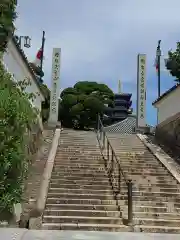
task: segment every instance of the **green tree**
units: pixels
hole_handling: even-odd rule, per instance
[[[105,84],[101,84],[96,82],[81,81],[83,82],[77,82],[74,87],[64,89],[60,96],[62,100],[61,101],[59,109],[59,118],[64,126],[69,127],[77,127],[81,129],[92,127],[94,127],[96,120],[97,114],[102,114],[104,109],[104,104],[107,103],[112,106],[114,95],[112,90],[108,88]]]
[[[179,82],[180,80],[180,42],[178,42],[177,45],[176,50],[173,52],[172,50],[168,52],[168,58],[166,62],[166,67],[169,71],[172,76],[176,78],[175,80]]]
[[[14,32],[14,25],[13,23],[16,18],[16,14],[15,9],[16,9],[17,1],[15,0],[1,0],[0,7],[0,52],[2,52],[6,49],[8,37],[12,35]]]

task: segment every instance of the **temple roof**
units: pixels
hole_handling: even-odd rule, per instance
[[[115,100],[119,99],[123,99],[127,101],[129,101],[131,99],[132,95],[133,94],[127,93],[121,93],[119,94],[114,94]]]

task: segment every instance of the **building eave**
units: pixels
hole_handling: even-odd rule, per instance
[[[175,85],[171,88],[165,92],[151,104],[156,107],[163,99],[164,101],[164,98],[171,94],[173,92],[178,88],[180,87],[180,84],[179,83]]]

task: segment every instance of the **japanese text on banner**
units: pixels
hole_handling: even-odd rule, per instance
[[[141,59],[140,64],[140,117],[141,119],[144,118],[144,113],[145,115],[144,111],[145,105],[144,107],[145,93],[145,60],[143,59]]]

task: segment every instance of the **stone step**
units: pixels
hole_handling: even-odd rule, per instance
[[[148,173],[144,171],[136,170],[132,170],[126,171],[128,170],[123,169],[124,174],[128,174],[134,176],[132,175],[137,176],[135,175],[140,176],[148,176],[146,175],[150,176],[161,177],[165,177],[167,178],[168,173],[166,171],[162,172],[154,172],[156,171],[152,172],[148,172]],[[173,178],[173,176],[169,175],[168,178],[170,177]]]
[[[56,173],[56,175],[60,175],[64,174],[65,176],[65,174],[70,175],[72,174],[73,176],[74,174],[76,175],[89,174],[87,175],[97,174],[99,176],[107,176],[106,172],[104,171],[106,170],[92,169],[94,170],[88,169],[80,169],[76,170],[66,169],[57,169],[56,166],[53,172],[54,176]]]
[[[139,181],[141,178],[142,183],[145,179],[145,181],[149,180],[149,182],[157,183],[160,182],[165,184],[167,183],[174,182],[174,183],[176,182],[174,178],[172,177],[174,176],[168,175],[166,174],[165,176],[151,175],[135,174],[125,173],[127,174],[123,174],[125,175],[127,179],[132,179],[133,183],[134,181],[138,181],[141,182]]]
[[[84,194],[69,193],[65,192],[67,193],[49,192],[48,193],[48,198],[54,197],[57,198],[61,198],[59,199],[63,198],[70,199],[76,198],[74,199],[92,199],[109,200],[113,200],[114,198],[115,197],[111,194],[107,195],[106,193],[106,195],[98,193],[96,194]]]
[[[131,230],[131,228],[127,226],[120,224],[105,224],[97,223],[99,224],[87,223],[43,223],[42,225],[42,229],[47,230],[69,230],[86,231],[100,231],[117,232],[127,232]]]
[[[161,179],[160,177],[160,180],[158,176],[158,178],[154,178],[154,176],[151,180],[150,178],[148,179],[145,177],[144,179],[140,178],[135,179],[134,177],[133,182],[134,185],[139,184],[139,186],[143,186],[143,180],[146,187],[147,183],[147,181],[150,186],[156,185],[154,186],[160,186],[162,185],[167,186],[171,187],[170,186],[174,187],[177,186],[177,181],[173,179],[173,177],[169,179],[170,178],[166,179]]]
[[[54,166],[54,170],[55,169],[58,171],[62,171],[67,169],[68,170],[75,170],[75,171],[80,169],[84,170],[82,169],[88,169],[92,171],[94,170],[98,170],[98,169],[102,171],[102,170],[105,171],[106,171],[105,165],[104,163],[100,164],[89,164],[87,163],[86,165],[80,164],[82,163],[74,164],[73,163],[71,164],[67,163],[63,164],[57,164],[57,162]]]
[[[112,189],[113,188],[109,185],[105,184],[98,185],[95,183],[90,185],[90,183],[86,185],[76,184],[78,183],[74,184],[63,184],[59,182],[56,183],[52,182],[54,183],[50,183],[49,188],[59,188],[59,187],[63,189],[74,189],[89,190],[93,190],[102,191],[107,190],[111,191]]]
[[[64,148],[63,146],[61,147],[56,151],[58,151],[57,153],[57,157],[61,157],[66,155],[66,156],[70,154],[68,153],[73,153],[78,156],[78,155],[81,156],[82,156],[83,153],[89,154],[92,153],[92,156],[97,156],[95,155],[99,156],[97,155],[101,156],[100,153],[100,149],[90,148],[83,149],[81,148],[82,149],[77,149],[77,147]]]
[[[64,193],[62,194],[70,193],[75,194],[73,193],[78,194],[97,194],[99,193],[101,195],[113,195],[113,193],[112,189],[108,190],[106,189],[102,190],[101,188],[101,190],[87,189],[75,189],[59,188],[49,188],[49,193]]]
[[[75,146],[80,147],[85,146],[94,148],[95,146],[96,148],[96,141],[95,143],[96,139],[94,138],[87,138],[87,136],[85,136],[85,140],[87,141],[83,141],[83,139],[78,138],[80,137],[76,138],[72,137],[72,138],[64,138],[64,136],[62,140],[60,140],[60,146],[63,145],[68,146],[66,147],[71,146]],[[80,136],[81,138],[84,136]],[[68,144],[70,143],[71,145]],[[73,139],[73,142],[72,140]],[[93,141],[95,142],[92,142]]]
[[[70,171],[74,172],[82,170],[80,171],[86,171],[86,170],[91,172],[96,171],[102,171],[102,172],[104,171],[105,173],[106,169],[104,165],[99,165],[93,166],[94,165],[89,166],[91,165],[83,166],[79,165],[78,167],[75,167],[71,165],[67,165],[65,166],[61,165],[59,166],[55,165],[55,167],[56,171],[61,172],[66,171]]]
[[[132,180],[133,185],[137,187],[139,186],[140,187],[144,187],[142,186],[149,187],[147,186],[151,187],[154,186],[154,187],[158,186],[156,187],[164,187],[162,186],[166,187],[175,188],[179,187],[179,185],[176,180],[173,180],[173,178],[167,179],[164,180],[164,179],[159,180],[159,176],[158,178],[154,177],[148,177],[148,178],[141,176],[138,177],[133,179]],[[121,186],[127,185],[126,184],[126,183],[122,177],[121,179]]]
[[[71,163],[71,165],[68,164],[70,163],[64,162],[63,165],[60,161],[60,163],[56,163],[55,166],[57,168],[63,168],[61,169],[68,168],[73,169],[73,168],[77,169],[78,168],[90,168],[94,169],[92,168],[96,169],[100,168],[101,169],[105,169],[105,167],[104,163],[100,164],[102,163],[93,164],[95,163],[89,163],[91,162],[84,164],[79,161],[79,163]]]
[[[87,199],[83,198],[79,199],[74,197],[70,198],[72,199],[63,197],[62,198],[56,197],[49,197],[48,195],[46,203],[49,204],[57,204],[55,203],[60,204],[80,204],[91,205],[89,204],[96,205],[111,205],[116,206],[116,200],[99,199]]]
[[[60,174],[64,173],[71,174],[80,174],[85,173],[92,174],[90,173],[101,175],[106,175],[105,172],[105,168],[101,169],[102,168],[98,168],[94,169],[88,168],[70,169],[58,167],[58,168],[55,166],[56,173]],[[134,175],[140,175],[157,176],[167,176],[167,172],[165,170],[163,171],[150,171],[148,172],[144,170],[140,171],[141,170],[132,169],[126,170],[128,169],[123,169],[123,171],[126,175],[126,173]]]
[[[123,169],[137,169],[135,168],[140,169],[147,169],[154,170],[155,168],[159,170],[164,171],[165,169],[166,168],[160,165],[159,167],[159,165],[157,166],[151,165],[147,165],[146,163],[142,164],[130,163],[126,162],[128,163],[122,163],[120,162],[121,165]]]
[[[60,184],[64,185],[69,184],[80,186],[89,185],[101,185],[104,187],[105,185],[109,186],[109,182],[108,178],[100,179],[87,178],[85,179],[82,178],[78,179],[77,178],[72,176],[67,178],[63,178],[62,176],[58,176],[56,177],[52,177],[51,179],[51,183],[56,184]],[[133,185],[136,189],[137,186],[148,188],[155,187],[160,187],[164,186],[165,187],[169,187],[176,188],[177,185],[175,181],[169,181],[168,183],[163,180],[164,181],[157,181],[159,180],[154,181],[153,179],[153,184],[150,183],[150,181],[148,186],[146,181],[144,186],[143,184],[139,185],[140,180],[138,179],[134,179],[133,181]],[[126,188],[127,186],[125,182],[121,180],[121,188]]]
[[[154,184],[155,185],[149,186],[144,186],[142,187],[137,185],[133,185],[134,192],[136,190],[142,192],[147,191],[145,192],[149,191],[147,192],[153,192],[154,190],[157,191],[157,188],[159,192],[163,192],[176,193],[180,193],[180,189],[176,187],[170,188],[171,187],[167,188],[162,185],[160,186],[162,187],[159,187]],[[121,189],[126,189],[126,184],[123,188],[121,185]]]
[[[98,180],[94,181],[94,179],[75,179],[77,178],[67,179],[58,177],[56,178],[51,178],[51,183],[57,184],[61,185],[59,184],[67,184],[78,185],[78,186],[90,184],[92,185],[96,184],[94,185],[102,185],[107,186],[105,185],[109,186],[109,182],[108,178],[103,180]]]
[[[134,161],[130,161],[127,159],[126,161],[123,157],[123,161],[120,157],[117,156],[119,160],[121,166],[130,166],[135,167],[139,165],[143,166],[146,165],[147,162],[144,160],[139,160],[135,159]],[[149,166],[150,165],[156,169],[156,168],[163,167],[163,165],[159,162],[157,160],[155,161],[148,161]]]
[[[95,181],[102,181],[107,180],[108,182],[108,177],[106,176],[99,176],[87,174],[88,175],[84,174],[80,174],[74,175],[76,174],[70,175],[64,175],[63,177],[63,174],[59,175],[61,174],[52,173],[51,178],[54,179],[58,179],[60,178],[68,180],[83,180],[81,179],[87,180],[85,179],[89,180],[87,179],[91,180],[91,179]]]
[[[56,210],[54,209],[63,210],[71,210],[69,209],[78,210],[87,210],[94,211],[92,210],[103,211],[118,211],[118,207],[115,205],[93,205],[77,204],[60,204],[54,203],[56,204],[46,204],[46,208],[47,210],[49,209]]]
[[[143,156],[131,157],[127,156],[127,157],[119,155],[115,153],[118,158],[120,162],[120,163],[124,164],[122,163],[126,164],[126,163],[130,164],[128,163],[137,164],[145,164],[147,163],[149,165],[162,166],[162,163],[158,160],[152,156],[151,157]]]
[[[163,205],[165,206],[159,206],[153,205],[155,206],[148,205],[142,204],[144,205],[140,205],[136,204],[138,205],[133,204],[133,210],[134,214],[136,212],[142,212],[140,213],[144,212],[147,213],[145,212],[156,213],[156,212],[163,213],[175,213],[180,214],[180,204],[178,209],[178,207],[171,209],[170,210],[167,206]],[[128,206],[123,206],[122,212],[127,212],[128,208]],[[166,205],[168,205],[167,203]]]
[[[137,232],[152,233],[167,233],[171,234],[169,233],[173,234],[173,233],[175,234],[180,233],[180,227],[174,227],[164,226],[166,227],[162,226],[158,226],[154,225],[152,227],[152,225],[150,226],[140,225],[134,228],[138,229],[136,231],[136,232],[139,231]]]
[[[96,141],[96,139],[91,138],[87,138],[87,136],[83,137],[83,136],[80,137],[85,139],[84,140],[79,138],[74,138],[72,135],[72,137],[68,139],[69,138],[65,139],[67,138],[64,139],[64,138],[60,140],[60,142],[59,147],[64,146],[66,147],[77,146],[77,148],[85,147],[90,148],[98,148],[98,141]]]
[[[56,209],[45,209],[44,214],[44,216],[57,216],[62,217],[67,216],[65,217],[71,216],[75,217],[73,216],[90,217],[107,217],[120,218],[120,212],[116,211],[108,211],[90,210],[83,210],[85,209],[76,210],[72,209],[60,210],[58,208]],[[146,218],[146,215],[145,216]]]
[[[135,178],[133,179],[137,179],[137,180],[141,178],[145,179],[149,179],[147,180],[151,181],[155,179],[159,180],[157,181],[163,181],[161,180],[168,181],[174,181],[174,182],[176,181],[172,175],[168,173],[164,174],[165,175],[157,174],[148,174],[141,172],[143,173],[139,173],[135,174],[137,173],[134,174],[129,172],[130,173],[125,172],[127,173],[123,173],[127,176],[129,176],[133,175],[131,176]]]
[[[55,166],[59,166],[59,165],[61,166],[67,164],[71,165],[72,163],[72,166],[77,164],[90,165],[89,161],[90,162],[91,162],[92,165],[100,165],[104,166],[104,160],[100,159],[91,159],[93,158],[88,159],[82,158],[84,159],[71,160],[73,159],[68,159],[65,157],[62,159],[60,159],[56,158],[55,161]]]
[[[57,161],[61,163],[65,163],[67,161],[65,160],[70,161],[74,163],[84,163],[88,162],[88,161],[92,163],[96,163],[97,162],[98,164],[98,161],[104,161],[101,155],[98,154],[94,155],[96,154],[86,153],[86,154],[83,152],[78,154],[76,153],[71,153],[73,152],[69,153],[67,151],[67,154],[62,154],[58,156],[57,154],[56,158],[56,162]]]
[[[50,186],[49,191],[50,192],[58,192],[58,193],[62,192],[83,193],[81,192],[88,193],[96,193],[98,192],[102,194],[113,193],[113,191],[111,187],[107,188],[103,186],[103,190],[102,187],[101,185],[101,189],[95,189],[96,185],[89,185],[91,186],[90,190],[87,184],[86,187],[84,187],[77,185],[71,185],[69,188],[69,184],[67,187],[62,187],[61,183],[60,186],[60,188],[56,183],[56,187],[54,187]],[[154,196],[177,197],[175,196],[179,197],[180,195],[179,189],[172,189],[175,191],[169,191],[169,189],[159,189],[158,191],[152,188],[135,189],[135,186],[133,189],[133,196],[149,196],[153,194]],[[125,187],[121,187],[120,192],[123,196],[124,195],[127,193],[127,186],[123,186]]]
[[[157,218],[159,219],[151,218],[134,218],[134,223],[137,225],[141,225],[156,226],[164,226],[165,229],[165,226],[172,227],[176,227],[180,226],[180,219],[163,219]]]
[[[153,191],[151,192],[147,191],[143,191],[133,190],[133,197],[142,197],[140,196],[144,197],[142,196],[149,197],[160,197],[165,198],[163,197],[173,198],[177,198],[177,199],[179,198],[180,200],[180,192],[159,192],[159,191],[157,192]],[[127,191],[125,191],[121,190],[120,194],[122,195],[126,195],[127,193]]]
[[[138,198],[140,199],[134,198],[133,199],[133,206],[135,209],[137,205],[138,207],[140,204],[143,208],[144,205],[146,209],[148,207],[146,206],[156,207],[154,206],[159,207],[165,207],[170,210],[167,211],[172,211],[172,208],[174,212],[174,208],[180,208],[180,203],[178,202],[171,201],[171,199],[165,199],[167,200],[162,199],[158,199],[153,201],[151,199],[145,200]],[[128,205],[128,201],[123,199],[119,200],[118,199],[119,206],[123,206],[124,207]]]
[[[133,201],[148,201],[152,200],[150,201],[162,202],[160,201],[165,202],[172,201],[176,203],[180,203],[180,198],[172,197],[171,196],[167,197],[163,197],[154,195],[149,195],[151,196],[133,196]],[[119,200],[127,200],[127,194],[123,196],[119,196],[118,199]]]
[[[43,218],[43,222],[48,223],[85,223],[102,224],[110,224],[108,223],[115,224],[122,224],[122,219],[114,217],[94,217],[76,216],[59,216],[53,215],[55,216],[50,216],[44,215]]]
[[[158,173],[162,174],[160,173],[166,173],[166,175],[168,171],[164,168],[162,167],[154,168],[150,168],[146,166],[144,167],[139,167],[131,165],[132,166],[126,167],[127,166],[122,166],[123,171],[125,172],[129,171],[128,172],[130,171],[135,172],[141,172],[144,171],[142,172],[148,174],[151,173]]]
[[[149,218],[158,220],[159,219],[167,219],[165,220],[178,219],[176,220],[180,221],[180,214],[175,212],[168,213],[168,212],[163,213],[161,212],[140,212],[134,211],[133,213],[133,217],[136,218],[146,218],[150,219]],[[123,217],[125,217],[125,220],[128,216],[128,213],[123,211]]]

